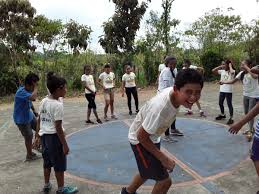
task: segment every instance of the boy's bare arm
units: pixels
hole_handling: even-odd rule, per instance
[[[145,131],[143,127],[141,127],[138,131],[137,136],[138,140],[142,146],[159,160],[160,160],[162,164],[165,168],[169,170],[173,170],[174,166],[175,166],[175,162],[164,154],[164,153],[159,150],[151,140],[150,138],[150,134],[149,134]]]
[[[65,134],[62,127],[62,120],[57,120],[59,121],[55,121],[55,126],[57,133],[58,136],[60,141],[63,146],[63,150],[65,155],[67,155],[69,151],[69,146],[68,148],[67,142],[65,138]]]

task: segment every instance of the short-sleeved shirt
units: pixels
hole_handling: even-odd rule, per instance
[[[100,74],[99,79],[101,79],[103,83],[103,86],[106,88],[104,89],[109,89],[114,87],[114,82],[115,76],[113,72],[111,72],[108,74],[105,72],[104,72]]]
[[[129,129],[128,138],[131,144],[135,145],[139,143],[138,139],[137,138],[137,133],[141,126],[142,126],[147,133],[150,134],[150,138],[153,143],[159,143],[160,141],[161,136],[171,125],[175,119],[178,112],[179,108],[175,108],[172,103],[170,98],[171,94],[172,91],[173,93],[173,87],[170,87],[166,89],[161,93],[160,93],[147,102],[146,103],[140,110]]]
[[[166,67],[165,64],[160,64],[158,68],[158,71],[161,72],[162,72],[162,70]]]
[[[26,90],[24,86],[20,86],[22,87],[19,87],[15,95],[14,103],[14,107],[13,118],[15,123],[18,124],[26,124],[30,123],[33,119],[33,114],[31,110],[32,105],[32,101],[28,98],[32,95],[32,92]]]
[[[159,77],[158,88],[158,92],[160,92],[166,88],[171,87],[173,86],[175,82],[175,78],[173,76],[171,71],[169,67],[165,67],[167,68],[164,68],[162,72],[160,73]],[[175,67],[173,71],[175,76],[177,75],[177,70]]]
[[[89,88],[90,89],[92,90],[90,91],[96,92],[96,89],[93,77],[94,76],[90,75],[83,74],[81,77],[81,81],[85,82],[86,84]],[[85,87],[85,92],[86,94],[90,94],[91,92],[87,89]]]
[[[125,83],[125,87],[128,88],[136,87],[135,78],[136,77],[135,74],[136,73],[130,72],[130,74],[125,73],[122,77],[122,81],[126,82]]]
[[[63,107],[63,103],[58,100],[52,99],[48,97],[45,97],[41,102],[39,107],[40,121],[40,128],[39,135],[41,136],[45,134],[55,134],[56,132],[55,121],[63,120],[64,114]]]
[[[222,70],[218,70],[218,74],[222,76],[221,77],[220,81],[229,81],[233,80],[235,75],[235,71],[231,73],[228,71]],[[221,85],[220,86],[220,92],[228,93],[232,93],[233,91],[233,84],[223,84]]]
[[[241,80],[242,81],[243,85],[243,95],[248,97],[257,98],[259,97],[259,87],[258,78],[254,79],[251,75],[251,74],[248,73],[244,74],[244,76],[242,80],[241,79],[241,76],[243,72],[244,71],[239,72],[235,79],[237,79]]]

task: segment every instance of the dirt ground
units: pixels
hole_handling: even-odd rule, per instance
[[[24,141],[20,133],[12,120],[13,104],[1,104],[0,107],[0,194],[36,194],[41,193],[41,189],[43,184],[42,159],[31,162],[23,162],[25,158],[25,152]],[[226,193],[237,194],[255,194],[259,188],[259,184],[253,164],[250,160],[245,160],[237,169],[230,174],[220,177],[212,182]],[[72,98],[64,98],[64,105],[65,114],[64,125],[68,134],[79,130],[86,127],[85,123],[86,111],[86,100],[83,96]],[[201,99],[201,104],[207,115],[207,120],[214,121],[215,116],[219,113],[218,100],[219,85],[211,83],[204,86]],[[72,178],[66,177],[65,179],[66,183],[72,184],[77,186],[82,194],[99,194],[119,193],[120,188],[115,186],[114,187],[106,186],[98,186],[81,182]],[[234,87],[233,103],[234,107],[234,120],[238,120],[243,113],[242,96],[242,85],[237,83]],[[169,193],[181,193],[199,194],[212,193],[200,184],[196,184],[188,186],[174,188],[172,185]],[[126,97],[122,98],[120,93],[116,93],[115,100],[115,111],[120,120],[128,118],[128,110],[126,101]],[[155,88],[143,89],[139,91],[140,107],[149,99],[156,94]],[[101,119],[103,119],[103,108],[104,104],[102,94],[98,94],[96,100]],[[52,174],[51,180],[54,188],[51,193],[55,194],[56,182]],[[196,106],[193,107],[194,113],[193,118],[199,118],[199,114]],[[139,193],[150,193],[150,190],[141,189]],[[179,117],[184,117],[184,109],[181,109]],[[33,104],[38,107],[39,101],[37,101]],[[226,107],[226,112],[228,116],[228,110]],[[227,120],[221,122],[226,124]]]

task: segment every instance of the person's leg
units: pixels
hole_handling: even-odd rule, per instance
[[[105,94],[105,100],[104,113],[104,118],[108,118],[107,117],[108,108],[110,104],[110,100],[108,94]]]
[[[87,114],[87,121],[90,121],[91,110],[92,109],[88,107]]]
[[[152,189],[152,194],[167,194],[167,193],[169,189],[172,184],[172,181],[170,177],[169,177],[166,179],[161,181],[157,181],[155,185],[154,186],[153,191]]]
[[[44,168],[44,178],[45,184],[48,184],[50,180],[51,168]]]
[[[228,120],[227,124],[232,124],[234,122],[233,119],[233,112],[232,97],[232,93],[226,93],[227,104],[229,109],[230,117],[229,122]]]
[[[131,88],[124,88],[126,89],[127,101],[129,112],[129,114],[132,114],[131,103]]]
[[[32,136],[30,137],[26,137],[25,140],[25,145],[27,153],[27,158],[31,157],[32,155],[32,138],[33,140]]]
[[[55,171],[55,176],[57,181],[58,189],[58,190],[62,190],[64,187],[64,172],[60,171],[62,172]]]
[[[221,92],[220,91],[219,98],[219,103],[221,114],[222,115],[226,114],[224,112],[224,107],[225,93]]]
[[[132,90],[132,94],[135,102],[136,112],[140,111],[139,110],[138,104],[139,106],[138,99],[138,94],[137,89],[135,86]]]
[[[145,183],[146,179],[141,178],[140,174],[139,173],[135,175],[132,180],[128,187],[126,187],[126,191],[129,193],[135,193],[139,187]]]
[[[115,118],[114,111],[114,91],[115,90],[111,89],[110,96],[110,109],[112,118]]]
[[[180,130],[176,128],[176,123],[175,125],[176,121],[176,118],[173,123],[171,125],[171,134],[174,136],[183,136],[183,134]]]
[[[249,101],[249,106],[248,111],[250,111],[256,104],[256,99],[255,98],[251,98],[250,96]],[[249,123],[250,130],[253,134],[254,132],[254,118],[250,120]]]

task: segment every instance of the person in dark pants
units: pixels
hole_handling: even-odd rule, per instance
[[[96,89],[93,77],[94,76],[90,75],[91,69],[90,65],[85,65],[84,68],[84,73],[81,77],[81,80],[83,85],[85,89],[85,96],[88,102],[87,118],[86,123],[93,124],[94,124],[94,122],[90,120],[91,111],[93,110],[93,112],[96,118],[96,121],[100,124],[102,124],[102,122],[99,118],[96,109],[95,97],[96,95]]]
[[[224,101],[226,97],[228,107],[229,109],[230,117],[227,123],[228,124],[232,124],[234,123],[233,118],[233,109],[232,100],[233,84],[223,84],[221,85],[220,85],[219,104],[221,113],[214,119],[219,120],[221,120],[226,118],[226,116],[224,110]],[[213,69],[212,72],[217,75],[221,75],[221,77],[220,81],[222,82],[229,81],[233,80],[235,75],[235,71],[230,60],[227,60],[221,63],[223,64]]]
[[[135,80],[135,73],[132,72],[132,67],[129,65],[127,65],[126,68],[126,72],[122,77],[122,97],[124,97],[124,93],[126,93],[127,97],[128,107],[129,111],[129,115],[132,115],[131,100],[131,95],[132,95],[135,101],[136,114],[137,113],[139,112],[138,103],[138,95]]]

